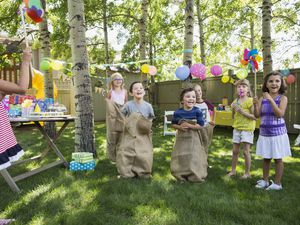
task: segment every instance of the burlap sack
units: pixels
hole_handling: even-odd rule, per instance
[[[173,151],[171,157],[171,173],[177,180],[195,182],[200,182],[204,181],[207,176],[207,169],[208,165],[207,160],[207,153],[204,148],[202,139],[200,136],[200,130],[192,130],[190,129],[186,131],[177,130],[175,143]]]
[[[151,133],[152,121],[142,116],[140,116],[137,121],[137,129],[138,133],[144,135],[142,134],[146,134],[146,135]]]
[[[106,134],[107,140],[107,155],[110,160],[114,162],[116,161],[116,153],[118,148],[119,148],[121,141],[121,136],[123,135],[124,125],[124,117],[120,110],[121,106],[108,99],[106,99],[106,124],[107,130]]]
[[[151,140],[151,133],[145,134],[141,134],[137,129],[137,122],[141,116],[141,115],[137,113],[133,113],[126,119],[125,124],[124,134],[122,137],[121,145],[117,152],[117,157],[116,162],[118,171],[121,176],[125,178],[136,177],[150,177],[152,171],[153,157],[153,148]]]
[[[213,134],[213,132],[214,126],[209,124],[207,125],[201,129],[199,130],[201,139],[202,139],[203,146],[207,154],[208,154],[208,147],[210,146]]]

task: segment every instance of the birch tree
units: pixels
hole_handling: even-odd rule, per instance
[[[49,58],[51,57],[50,50],[51,46],[50,45],[50,33],[48,27],[48,14],[45,0],[41,0],[41,3],[44,11],[43,20],[39,25],[39,31],[40,35],[39,40],[41,44],[41,58]],[[53,89],[53,78],[52,71],[48,70],[44,71],[43,70],[44,76],[44,85],[45,97],[48,98],[54,98]],[[51,137],[55,137],[56,131],[56,127],[54,122],[46,122],[45,125],[45,129],[49,136]]]
[[[89,73],[88,57],[86,45],[85,28],[84,5],[84,0],[68,0],[69,23],[70,29],[70,37],[72,53],[72,59],[73,63],[72,72],[74,76],[75,92],[75,110],[76,114],[75,125],[75,151],[78,152],[86,151],[91,152],[96,156],[95,142],[94,131],[94,119],[92,99],[91,79]]]
[[[271,16],[272,8],[272,1],[270,0],[263,0],[262,3],[262,35],[263,55],[263,68],[264,76],[271,72],[272,70],[272,62],[271,47],[272,43],[271,36],[271,26],[272,14]]]
[[[146,53],[147,39],[146,41],[147,24],[148,12],[149,0],[142,0],[142,4],[141,6],[142,12],[141,17],[139,21],[139,37],[140,55],[140,60],[145,60],[146,58]],[[147,87],[147,74],[143,74],[143,72],[141,78],[143,83],[145,81]]]

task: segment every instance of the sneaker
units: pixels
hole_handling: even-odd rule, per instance
[[[268,188],[267,186],[266,190],[282,190],[282,185],[279,185],[272,182],[272,183]]]
[[[269,182],[264,180],[261,180],[257,181],[257,183],[255,187],[259,189],[264,189],[268,187],[269,186]]]

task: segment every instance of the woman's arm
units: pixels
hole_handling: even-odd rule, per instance
[[[27,91],[29,83],[29,74],[31,56],[31,52],[30,48],[26,48],[23,52],[22,63],[21,65],[20,76],[18,84],[3,80],[0,80],[0,92],[7,94],[17,93],[18,94],[23,94]]]

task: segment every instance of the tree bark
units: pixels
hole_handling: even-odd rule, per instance
[[[194,21],[194,0],[185,0],[186,4],[185,11],[185,30],[184,41],[183,60],[183,64],[187,65],[190,67],[192,63],[193,47],[193,41]],[[192,78],[191,75],[183,82],[182,87],[183,88],[192,87],[191,82]]]
[[[103,7],[103,24],[104,36],[105,52],[105,63],[108,64],[109,64],[109,54],[108,41],[108,37],[107,20],[107,1],[105,0],[102,1]]]
[[[84,151],[91,152],[96,156],[95,140],[94,133],[94,118],[92,98],[91,79],[89,73],[89,68],[85,34],[86,30],[85,26],[84,9],[84,0],[68,0],[69,21],[70,31],[70,35],[72,54],[72,58],[73,64],[72,71],[74,79],[75,89],[75,110],[76,114],[75,125],[75,151],[80,152]]]
[[[140,54],[140,60],[145,60],[146,58],[146,45],[147,41],[146,38],[147,24],[148,12],[149,0],[142,0],[142,4],[141,6],[142,10],[142,14],[140,19],[139,22],[139,36]],[[148,81],[147,74],[145,74],[141,72],[141,81],[146,90],[146,98],[148,95]]]
[[[43,8],[44,11],[43,20],[39,25],[40,37],[39,41],[41,42],[41,58],[49,58],[51,57],[50,52],[50,47],[51,49],[50,42],[50,33],[48,27],[48,14],[45,0],[41,0],[41,4]],[[44,87],[45,97],[48,98],[54,98],[53,89],[53,81],[52,70],[50,69],[51,70],[43,71],[44,75]],[[55,137],[56,133],[56,127],[54,122],[45,122],[45,130],[50,137]]]
[[[271,47],[272,43],[271,36],[271,25],[272,15],[271,17],[272,4],[271,0],[263,0],[262,5],[262,35],[263,55],[263,70],[264,76],[271,72],[272,70],[272,63]]]
[[[204,29],[203,19],[200,6],[200,0],[197,0],[196,3],[197,14],[199,30],[199,37],[200,51],[201,63],[205,65],[206,65],[206,60],[205,47],[204,34],[203,27]]]

